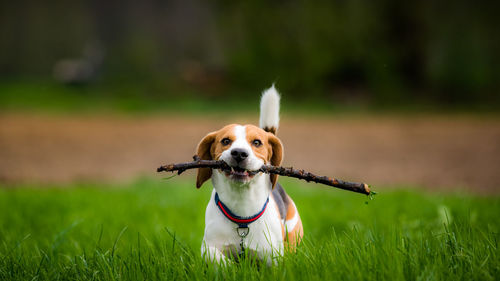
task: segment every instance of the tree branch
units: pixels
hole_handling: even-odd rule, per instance
[[[253,172],[261,172],[271,174],[275,174],[305,180],[308,182],[314,182],[334,187],[367,195],[371,194],[369,186],[364,183],[357,183],[349,182],[338,179],[325,176],[318,176],[309,172],[302,170],[295,169],[291,167],[280,167],[269,165],[263,165],[259,170]],[[193,156],[194,161],[183,163],[165,165],[157,168],[157,172],[168,171],[172,172],[176,171],[179,175],[188,169],[205,168],[220,169],[224,171],[231,171],[231,167],[223,161],[219,160],[202,160],[197,155]]]

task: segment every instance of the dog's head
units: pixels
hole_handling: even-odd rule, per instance
[[[198,145],[197,154],[202,160],[222,160],[232,167],[231,172],[224,172],[226,176],[229,180],[242,183],[246,183],[251,181],[255,174],[251,172],[258,170],[263,164],[280,165],[283,157],[283,147],[281,141],[273,134],[253,125],[242,125],[232,124],[226,126],[219,130],[211,133],[204,137]],[[199,168],[198,172],[196,186],[198,188],[213,175],[211,168]],[[273,189],[277,180],[277,175],[271,175],[271,180]]]

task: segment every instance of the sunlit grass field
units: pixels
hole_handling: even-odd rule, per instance
[[[218,268],[205,264],[200,256],[200,247],[203,234],[204,214],[211,190],[209,184],[197,191],[192,180],[177,177],[169,180],[142,179],[128,185],[86,184],[67,186],[41,186],[35,185],[0,189],[0,279],[7,280],[243,280],[265,279],[270,280],[498,280],[500,273],[500,198],[496,196],[482,197],[464,194],[438,194],[413,191],[381,191],[371,202],[366,196],[286,179],[281,181],[298,206],[304,224],[305,240],[296,253],[285,255],[274,267],[260,266],[246,260],[239,264]]]

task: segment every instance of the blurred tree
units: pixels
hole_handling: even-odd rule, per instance
[[[77,69],[75,62],[94,66],[93,78],[84,81],[113,86],[131,84],[144,89],[140,94],[145,98],[181,92],[195,92],[210,97],[255,93],[275,81],[291,97],[298,101],[305,99],[383,103],[388,104],[423,100],[437,103],[468,104],[473,103],[498,105],[500,84],[500,48],[498,12],[500,4],[494,1],[422,1],[414,0],[404,1],[386,0],[377,2],[360,0],[312,1],[297,0],[283,1],[171,0],[117,1],[75,0],[71,2],[56,0],[46,3],[30,0],[4,1],[0,4],[0,74],[4,79],[52,79],[52,73]],[[98,64],[84,54],[84,47],[98,42],[102,55]]]

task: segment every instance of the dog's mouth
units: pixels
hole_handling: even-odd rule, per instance
[[[239,167],[230,167],[231,169],[229,170],[224,170],[226,177],[238,181],[247,181],[254,177],[258,172],[259,171],[252,171]]]

